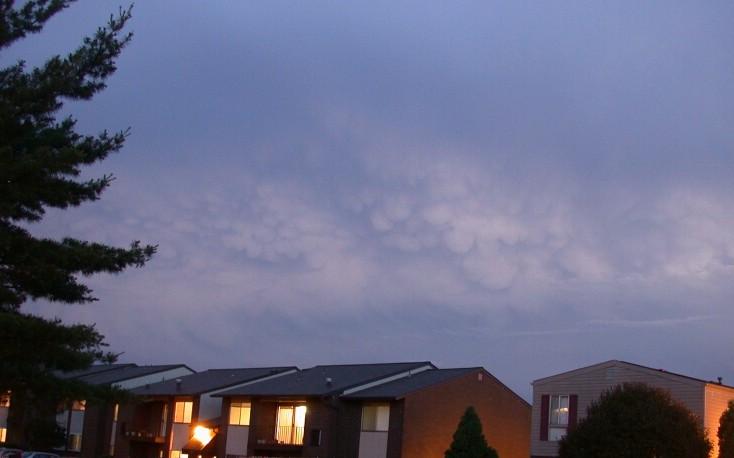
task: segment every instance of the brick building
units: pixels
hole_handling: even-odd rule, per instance
[[[482,368],[454,369],[438,369],[429,362],[407,363],[319,366],[282,377],[267,383],[260,383],[220,393],[224,399],[218,456],[234,458],[255,456],[329,458],[441,458],[449,446],[460,418],[467,406],[474,405],[484,425],[485,436],[504,458],[526,458],[529,454],[528,440],[531,411],[531,406]]]

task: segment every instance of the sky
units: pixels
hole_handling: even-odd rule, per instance
[[[159,246],[157,255],[143,268],[84,278],[100,301],[84,305],[29,303],[24,310],[70,322],[94,323],[121,361],[142,364],[183,363],[198,371],[210,368],[427,361],[446,368],[482,366],[528,401],[533,380],[615,358],[734,386],[733,342],[734,306],[734,2],[574,2],[213,1],[138,1],[127,29],[135,33],[105,91],[88,102],[67,102],[60,115],[76,117],[79,133],[131,130],[123,151],[83,171],[85,179],[112,173],[116,178],[101,200],[66,211],[50,210],[31,232],[44,237],[71,236],[123,247],[135,240]],[[71,51],[119,9],[119,0],[81,0],[51,20],[45,30],[0,53],[2,66],[23,58],[30,66]]]

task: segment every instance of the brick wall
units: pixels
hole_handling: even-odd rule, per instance
[[[496,449],[502,458],[526,458],[530,455],[529,444],[531,421],[531,406],[485,371],[478,371],[429,388],[410,395],[405,399],[404,408],[401,458],[443,458],[445,450],[449,448],[460,419],[468,405],[474,406],[481,420],[484,434],[489,445]]]

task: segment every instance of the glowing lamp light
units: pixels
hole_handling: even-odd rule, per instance
[[[213,438],[215,436],[215,432],[213,430],[200,425],[197,425],[194,430],[193,437],[196,440],[201,443],[202,447],[206,446]]]

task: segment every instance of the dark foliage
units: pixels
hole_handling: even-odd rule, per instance
[[[734,400],[730,400],[726,409],[720,418],[717,435],[719,442],[719,458],[734,458]]]
[[[80,278],[98,273],[117,273],[129,267],[140,267],[154,254],[156,247],[133,241],[129,247],[121,248],[68,237],[57,240],[32,235],[33,223],[40,221],[48,208],[65,209],[98,199],[114,178],[108,175],[85,181],[79,179],[82,168],[98,162],[121,149],[128,134],[126,129],[113,134],[83,135],[77,132],[74,118],[56,119],[65,101],[87,101],[105,87],[105,81],[116,69],[115,61],[132,36],[122,31],[130,15],[130,10],[122,10],[66,57],[53,56],[44,65],[28,70],[23,60],[0,70],[0,325],[2,340],[0,347],[0,393],[10,393],[9,441],[48,449],[58,432],[52,421],[59,405],[69,399],[90,401],[108,399],[119,394],[116,390],[96,388],[62,375],[68,372],[87,368],[95,362],[113,362],[116,356],[105,351],[103,338],[92,325],[69,325],[23,313],[20,307],[28,300],[40,299],[65,303],[84,303],[97,300]],[[0,51],[31,34],[40,32],[47,20],[70,5],[75,0],[28,0],[17,6],[15,0],[0,0]]]
[[[578,425],[559,441],[559,458],[599,457],[604,458],[705,458],[709,456],[711,445],[697,417],[678,401],[673,400],[669,393],[665,390],[638,383],[626,383],[608,390],[587,409],[587,416]]]

